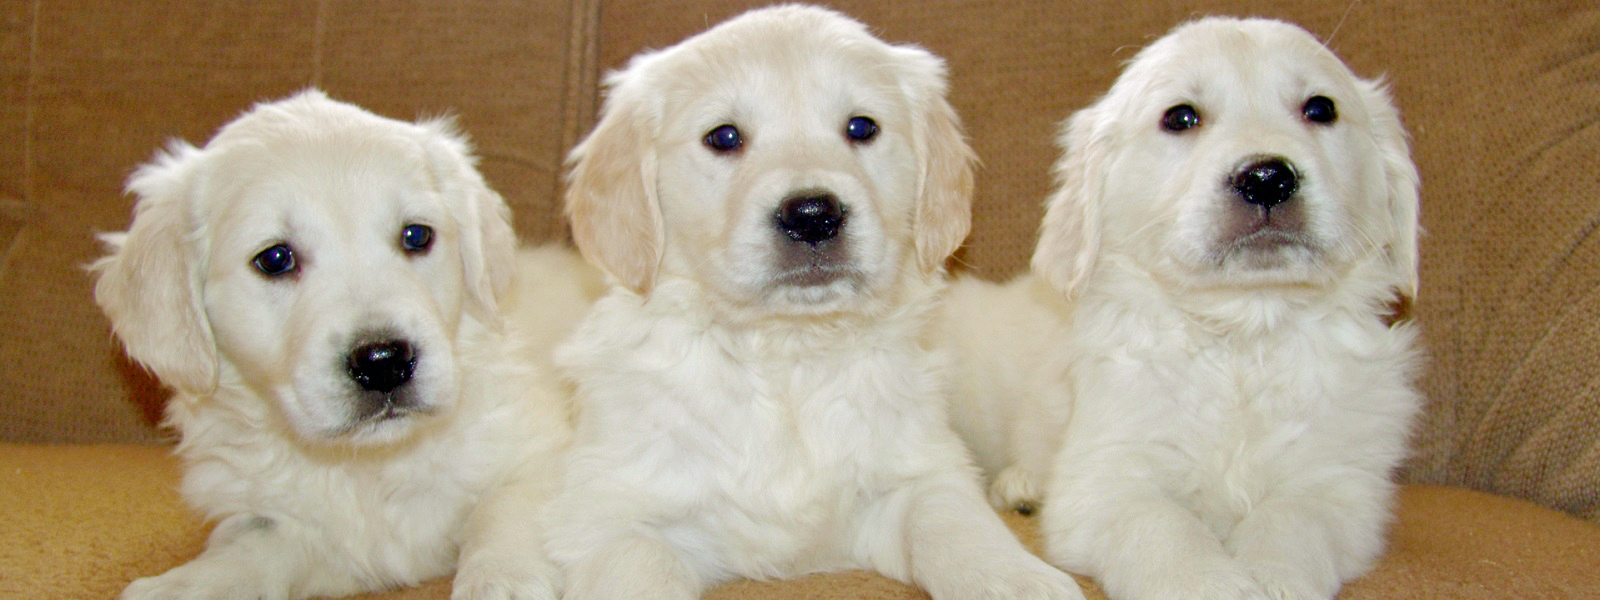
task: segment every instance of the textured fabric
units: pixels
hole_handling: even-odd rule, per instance
[[[179,503],[175,490],[180,469],[163,448],[147,446],[0,446],[0,531],[6,532],[5,544],[0,544],[0,598],[104,599],[114,597],[131,579],[156,574],[195,557],[203,546],[206,527]],[[1600,527],[1529,503],[1457,488],[1410,486],[1403,489],[1389,551],[1372,574],[1347,585],[1340,599],[1491,598],[1575,598],[1592,596],[1600,587]],[[927,599],[922,592],[871,573],[850,572],[812,576],[790,581],[729,583],[707,594],[708,600],[829,600],[833,599],[906,600]],[[438,579],[416,588],[362,597],[377,599],[441,599],[449,597],[448,579]],[[1037,547],[1036,523],[1008,513],[1007,522],[1026,541]],[[1094,600],[1103,598],[1089,580],[1082,580]]]
[[[1459,88],[1430,99],[1430,113],[1413,117],[1425,183],[1425,205],[1424,281],[1419,311],[1433,358],[1424,384],[1433,403],[1418,436],[1417,458],[1406,474],[1411,480],[1458,484],[1510,494],[1600,521],[1600,271],[1600,174],[1594,160],[1600,153],[1600,5],[1589,3],[1527,5],[1483,20],[1480,28],[1446,41],[1453,53],[1493,59],[1449,64],[1446,79]]]

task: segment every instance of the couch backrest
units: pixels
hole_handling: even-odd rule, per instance
[[[953,99],[981,160],[973,233],[960,257],[966,269],[997,279],[1024,269],[1047,191],[1056,123],[1103,92],[1137,49],[1179,22],[1206,14],[1259,15],[1293,20],[1320,36],[1361,75],[1386,75],[1413,138],[1413,152],[1423,177],[1422,291],[1414,307],[1432,356],[1422,386],[1432,402],[1418,427],[1415,456],[1400,475],[1408,481],[1453,483],[1525,497],[1600,521],[1600,234],[1600,126],[1600,7],[1593,3],[1321,2],[1310,0],[1202,0],[1191,3],[1122,0],[985,2],[840,0],[828,3],[863,20],[887,40],[919,44],[948,59]],[[118,192],[125,175],[170,136],[200,141],[252,102],[316,83],[339,97],[396,117],[454,111],[477,142],[487,177],[515,207],[519,232],[532,241],[565,236],[556,201],[563,152],[593,123],[598,75],[643,49],[664,47],[760,2],[703,0],[649,2],[543,1],[531,5],[474,0],[393,7],[338,1],[288,7],[267,3],[156,5],[105,1],[85,7],[0,3],[0,142],[0,191],[0,404],[0,440],[71,441],[156,440],[149,425],[162,396],[149,379],[119,357],[80,268],[99,253],[89,233],[125,228],[131,203]]]

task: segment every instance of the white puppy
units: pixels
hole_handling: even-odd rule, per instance
[[[1115,598],[1330,598],[1348,578],[1362,574],[1381,552],[1392,493],[1391,470],[1403,456],[1410,422],[1421,401],[1411,385],[1418,360],[1413,326],[1386,322],[1389,302],[1417,291],[1418,184],[1397,113],[1380,84],[1359,79],[1303,29],[1277,21],[1209,18],[1180,27],[1138,54],[1107,95],[1066,122],[1060,142],[1064,150],[1029,276],[1002,288],[968,280],[955,287],[946,315],[951,344],[963,353],[956,422],[994,479],[991,497],[1004,506],[1041,500],[1047,557],[1058,566],[1097,577]]]
[[[747,13],[664,51],[644,54],[608,80],[609,94],[596,130],[573,153],[568,209],[579,248],[617,283],[557,354],[577,386],[581,412],[565,486],[553,509],[549,548],[567,572],[568,598],[688,599],[729,578],[778,578],[863,567],[925,588],[936,598],[1081,598],[1071,578],[1028,553],[984,502],[976,473],[945,418],[938,359],[919,343],[940,287],[944,262],[968,230],[972,156],[946,99],[943,62],[921,49],[885,44],[843,15],[812,7],[786,6]]]
[[[179,143],[134,174],[128,188],[139,197],[134,221],[128,232],[104,236],[112,253],[95,263],[96,296],[129,354],[175,389],[165,422],[182,436],[177,451],[185,463],[182,495],[217,523],[203,555],[162,575],[133,582],[123,598],[289,598],[341,595],[414,583],[449,573],[461,555],[457,597],[554,597],[559,574],[542,554],[536,512],[559,478],[559,452],[570,440],[569,406],[547,357],[556,337],[585,310],[581,261],[569,250],[533,250],[516,259],[507,208],[475,170],[466,140],[448,121],[400,123],[310,91],[258,106],[222,129],[203,149]],[[520,282],[518,302],[549,314],[503,322],[498,306],[516,279],[517,265],[540,282]]]

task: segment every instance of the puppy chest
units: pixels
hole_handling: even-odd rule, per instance
[[[1147,436],[1150,462],[1173,494],[1225,529],[1240,515],[1269,494],[1303,484],[1332,470],[1349,467],[1384,468],[1398,452],[1394,406],[1405,407],[1409,392],[1391,369],[1347,355],[1333,356],[1327,349],[1273,347],[1257,352],[1218,349],[1195,355],[1195,359],[1145,378],[1158,386],[1146,398],[1159,398],[1138,435]]]
[[[875,434],[859,415],[829,398],[812,398],[786,390],[769,388],[763,393],[753,393],[746,404],[721,410],[723,423],[712,432],[700,430],[691,422],[680,434],[685,435],[715,434],[720,447],[704,457],[708,478],[718,482],[728,501],[753,515],[772,514],[787,520],[799,515],[837,511],[842,500],[856,495],[859,482],[870,477],[870,461],[863,460],[874,444]]]
[[[662,462],[639,483],[688,500],[676,528],[686,547],[710,546],[751,561],[756,572],[787,572],[808,561],[840,556],[840,545],[870,498],[879,493],[888,479],[877,465],[899,434],[872,414],[871,390],[854,390],[850,376],[820,380],[784,372],[746,379],[742,390],[728,389],[729,380],[723,380],[717,397],[678,398],[667,404],[679,412],[673,417],[655,419],[656,424],[672,423],[671,429],[660,430],[659,447],[644,453]]]
[[[840,542],[858,508],[860,470],[844,458],[840,447],[816,436],[812,425],[779,407],[755,403],[745,409],[725,411],[723,425],[711,431],[690,427],[678,430],[676,438],[694,445],[680,443],[667,452],[676,456],[642,484],[682,503],[663,524],[665,534],[688,552],[707,551],[716,562],[737,564],[736,571],[747,576],[775,576],[806,571],[814,560],[832,560],[841,555]]]

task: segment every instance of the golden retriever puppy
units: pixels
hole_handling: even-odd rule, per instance
[[[1040,501],[1047,558],[1062,568],[1095,576],[1113,598],[1331,598],[1345,581],[1366,571],[1381,551],[1392,495],[1391,470],[1403,456],[1410,422],[1421,401],[1412,384],[1418,361],[1414,326],[1386,321],[1390,301],[1414,295],[1417,285],[1418,179],[1397,113],[1380,83],[1360,79],[1306,31],[1277,20],[1209,18],[1181,26],[1137,55],[1106,96],[1066,121],[1060,141],[1064,150],[1029,275],[1003,287],[968,280],[957,285],[945,316],[950,344],[961,353],[955,421],[993,479],[992,498],[1002,506]]]
[[[130,230],[104,237],[111,253],[95,263],[96,295],[128,353],[177,391],[166,409],[166,424],[180,434],[184,498],[216,523],[204,553],[185,565],[129,585],[123,598],[295,598],[342,595],[403,585],[448,574],[461,558],[456,597],[554,598],[560,574],[542,553],[536,514],[559,480],[559,453],[570,440],[570,407],[549,359],[550,348],[586,307],[585,278],[599,281],[573,252],[543,248],[516,255],[506,206],[476,172],[466,139],[447,120],[408,123],[382,118],[313,90],[251,109],[199,149],[179,142],[133,174],[128,189],[139,198]],[[503,300],[539,307],[501,317]]]
[[[885,44],[852,19],[819,8],[792,5],[750,12],[663,51],[642,54],[608,80],[609,91],[598,127],[572,153],[568,210],[579,249],[615,283],[557,353],[557,361],[576,383],[580,414],[564,487],[553,505],[548,548],[566,573],[568,599],[690,599],[729,578],[785,578],[813,572],[863,568],[921,586],[938,598],[1080,598],[1072,579],[1027,552],[984,501],[976,472],[945,418],[940,359],[920,342],[943,281],[943,263],[969,230],[972,156],[946,99],[943,61],[918,48]]]

